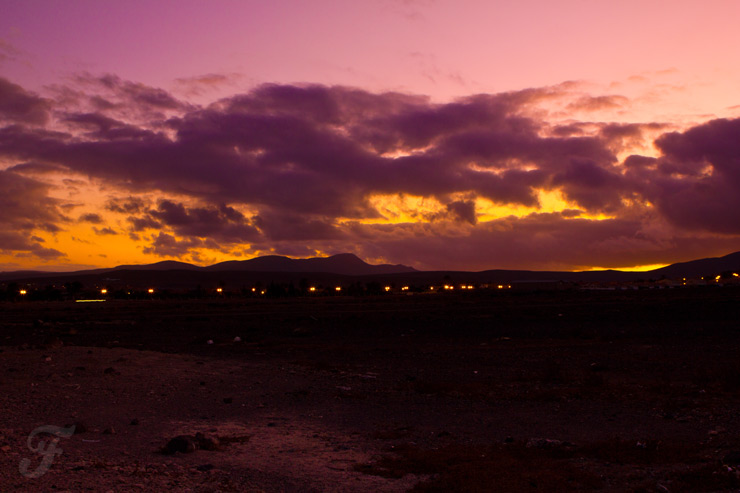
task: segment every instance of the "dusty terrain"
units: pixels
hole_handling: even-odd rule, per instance
[[[730,491],[740,489],[740,289],[699,289],[621,292],[499,293],[267,300],[241,299],[112,301],[98,304],[25,302],[3,304],[0,324],[0,490],[89,491],[448,491]],[[60,438],[49,471],[32,480],[18,471],[22,459],[30,459],[29,471],[40,466],[42,455],[29,449],[27,438],[39,425],[72,426],[83,432]],[[199,433],[219,440],[218,449],[166,454],[161,451],[173,437]],[[32,446],[52,441],[49,434],[33,438]]]

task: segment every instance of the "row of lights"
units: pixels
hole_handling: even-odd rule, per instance
[[[476,288],[472,285],[460,285],[460,289],[465,290],[472,290]],[[511,285],[499,284],[501,285],[497,285],[497,289],[511,289]],[[456,286],[445,284],[443,287],[444,290],[454,290]],[[22,289],[18,291],[20,295],[26,295],[28,290]],[[317,288],[312,286],[308,288],[310,292],[316,292]],[[384,289],[386,292],[390,292],[392,288],[391,286],[385,286]],[[103,288],[99,292],[104,295],[108,293],[107,289]],[[155,290],[152,288],[148,288],[147,292],[150,294],[154,294]],[[409,291],[409,286],[403,286],[400,291]],[[216,289],[216,293],[223,293],[223,288],[220,287]],[[334,288],[336,292],[341,292],[341,286],[337,286]],[[718,283],[722,276],[717,275],[714,280]],[[732,277],[740,277],[739,273],[733,273]],[[260,294],[264,295],[266,291],[261,289]],[[430,285],[430,290],[432,291],[436,288]],[[257,288],[252,288],[252,292],[257,292]],[[686,278],[683,278],[684,284],[686,284]]]

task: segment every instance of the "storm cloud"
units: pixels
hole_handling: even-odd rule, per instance
[[[177,257],[204,247],[236,252],[240,246],[277,251],[353,251],[367,256],[427,266],[464,268],[537,265],[582,266],[647,261],[671,250],[668,244],[700,235],[712,251],[729,246],[740,234],[740,120],[715,120],[678,132],[661,133],[654,142],[659,156],[618,156],[666,127],[661,122],[633,124],[574,122],[556,126],[531,111],[532,106],[559,95],[553,88],[471,96],[440,105],[420,96],[397,93],[373,93],[354,88],[316,85],[265,85],[202,107],[184,103],[165,91],[111,76],[83,76],[69,90],[56,89],[57,101],[37,96],[8,81],[0,79],[0,115],[6,123],[0,130],[0,159],[7,165],[0,182],[14,198],[24,186],[36,203],[25,207],[12,203],[4,214],[5,231],[15,231],[7,250],[26,251],[42,245],[29,239],[34,228],[65,223],[45,183],[34,181],[33,173],[61,173],[83,177],[110,191],[105,213],[124,215],[123,222],[134,237],[148,238],[144,253]],[[411,196],[426,199],[439,205],[420,222],[390,221],[378,201]],[[479,200],[497,207],[534,209],[528,217],[480,219]],[[580,95],[570,104],[588,111],[627,103],[623,96],[591,97]],[[542,193],[558,192],[569,207],[559,213],[540,214]],[[100,225],[99,234],[115,232],[98,213],[87,213],[78,220]]]

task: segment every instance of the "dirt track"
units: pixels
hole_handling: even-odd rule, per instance
[[[227,491],[403,491],[414,487],[423,491],[495,489],[516,491],[591,490],[695,491],[730,490],[740,487],[732,454],[740,449],[740,303],[737,289],[656,292],[390,297],[245,301],[232,300],[112,302],[98,305],[22,303],[3,305],[1,369],[0,480],[3,488],[136,491],[160,490]],[[84,424],[88,431],[58,440],[63,453],[55,457],[49,472],[34,480],[21,475],[18,468],[23,457],[35,468],[42,459],[25,444],[28,434],[40,425]],[[221,438],[221,450],[169,455],[158,453],[171,437],[198,432]]]

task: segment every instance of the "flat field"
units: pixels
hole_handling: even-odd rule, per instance
[[[740,486],[740,288],[705,288],[643,291],[508,293],[486,292],[407,296],[113,301],[103,303],[21,302],[0,305],[0,490],[86,491],[468,491],[734,491]],[[41,451],[52,441],[49,434],[27,439],[38,426],[77,426],[75,435],[58,438],[49,471],[32,480],[18,470],[23,458],[31,472],[42,465]],[[199,433],[218,441],[189,453],[164,453],[171,438]]]

